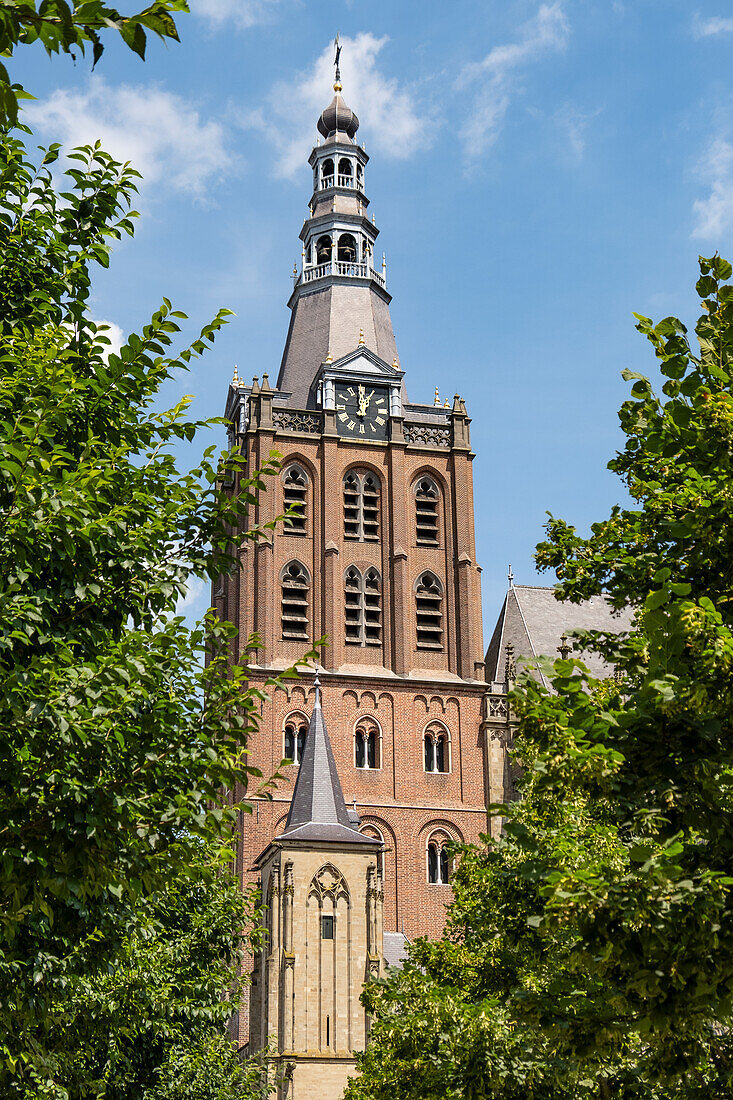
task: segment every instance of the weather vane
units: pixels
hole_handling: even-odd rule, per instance
[[[338,31],[334,41],[335,53],[335,58],[334,62],[335,68],[335,85],[340,85],[341,81],[340,66],[340,56],[342,47],[341,47],[339,39],[339,34]]]

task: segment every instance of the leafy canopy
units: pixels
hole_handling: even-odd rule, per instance
[[[63,53],[75,58],[77,50],[82,56],[90,46],[94,66],[101,58],[104,48],[103,36],[116,31],[130,49],[144,59],[149,31],[165,40],[179,41],[173,12],[189,12],[187,0],[153,0],[149,6],[136,14],[124,15],[101,0],[82,0],[74,5],[60,0],[0,0],[0,57],[10,58],[17,46],[40,42],[48,54]],[[0,127],[17,124],[18,101],[29,96],[21,86],[13,83],[6,67],[0,62]]]
[[[621,477],[632,499],[629,507],[617,507],[584,538],[565,521],[550,516],[537,563],[557,571],[558,598],[578,602],[605,592],[613,606],[636,608],[636,629],[627,635],[579,634],[576,649],[601,653],[616,672],[608,681],[593,680],[578,658],[547,663],[552,693],[526,675],[511,695],[523,800],[493,810],[507,819],[501,840],[463,852],[444,940],[413,944],[410,967],[365,991],[364,1002],[375,1018],[371,1045],[361,1060],[363,1075],[347,1092],[350,1100],[450,1097],[490,1098],[641,1097],[657,1100],[728,1095],[733,1084],[733,571],[733,293],[731,265],[717,256],[701,260],[697,290],[703,308],[692,338],[676,317],[655,323],[639,315],[637,328],[651,343],[664,380],[659,394],[646,377],[626,371],[632,393],[619,412],[626,445],[608,466]]]
[[[264,532],[248,528],[248,511],[278,466],[274,456],[262,472],[247,471],[237,452],[217,457],[210,448],[193,470],[179,472],[170,447],[181,439],[192,440],[201,425],[187,416],[188,397],[167,411],[158,411],[159,390],[211,344],[229,312],[223,309],[188,347],[172,351],[182,317],[165,299],[140,334],[131,334],[119,353],[112,351],[106,329],[91,319],[87,308],[93,268],[107,263],[113,241],[133,230],[135,174],[95,146],[74,151],[60,192],[50,176],[58,147],[32,160],[18,137],[4,135],[0,152],[0,565],[0,1050],[0,1094],[7,1096],[67,1095],[66,1074],[79,1050],[74,1046],[79,998],[132,941],[140,944],[148,914],[171,889],[185,892],[200,876],[202,842],[213,864],[228,862],[238,807],[227,792],[242,792],[262,778],[247,764],[246,741],[255,725],[260,695],[247,687],[247,668],[230,665],[230,628],[212,618],[192,632],[176,613],[176,603],[194,577],[212,578],[237,566],[234,547]],[[170,983],[165,1008],[174,1017],[186,986]],[[92,1077],[68,1096],[97,1095]]]

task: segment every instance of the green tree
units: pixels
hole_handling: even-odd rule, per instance
[[[90,47],[94,66],[104,51],[103,36],[117,32],[128,47],[144,59],[148,31],[165,40],[179,40],[172,12],[189,12],[187,0],[155,0],[141,12],[127,16],[99,0],[82,0],[74,5],[60,0],[0,0],[0,57],[10,58],[17,46],[40,42],[48,54],[63,53],[75,58],[77,52],[83,56]],[[7,68],[0,62],[0,127],[17,122],[19,99],[29,98],[20,85],[12,83]]]
[[[202,848],[193,875],[171,883],[141,911],[126,920],[115,957],[76,981],[67,992],[63,1015],[66,1055],[60,1068],[63,1085],[71,1095],[100,1094],[111,1100],[234,1100],[264,1098],[270,1093],[266,1066],[260,1061],[242,1064],[226,1034],[226,1023],[239,1002],[243,982],[235,977],[242,972],[246,949],[258,947],[258,900],[254,890],[244,894],[235,878],[221,871],[211,853]]]
[[[182,892],[199,877],[202,839],[214,863],[226,864],[236,813],[229,794],[260,778],[247,764],[246,745],[260,697],[246,686],[247,668],[231,666],[228,655],[232,629],[212,618],[192,632],[176,614],[176,602],[194,576],[211,578],[235,566],[231,541],[263,534],[247,525],[249,510],[277,466],[275,457],[262,472],[246,471],[238,453],[217,457],[210,448],[194,470],[179,472],[170,448],[179,440],[192,440],[201,425],[187,417],[188,398],[163,413],[156,406],[161,386],[212,343],[228,312],[222,310],[189,347],[170,353],[182,317],[166,299],[140,334],[132,334],[118,354],[86,310],[93,268],[108,263],[111,244],[132,231],[136,174],[94,146],[75,151],[59,192],[50,177],[57,146],[35,164],[18,138],[5,135],[0,152],[0,802],[0,1095],[65,1097],[64,1069],[78,1052],[70,1015],[81,981],[110,967],[149,907],[173,888]],[[91,1082],[68,1091],[72,1097],[95,1093]]]
[[[577,602],[605,591],[615,607],[635,606],[637,627],[629,636],[581,634],[578,645],[603,654],[618,674],[614,681],[595,682],[578,659],[547,664],[554,692],[525,677],[512,697],[519,728],[516,753],[524,768],[523,801],[498,810],[508,818],[503,838],[483,850],[468,850],[456,877],[456,896],[444,941],[414,945],[411,968],[364,994],[375,1019],[373,1045],[362,1060],[364,1078],[351,1086],[350,1097],[642,1097],[716,1097],[729,1094],[733,1080],[731,1017],[733,986],[733,462],[733,293],[731,265],[718,256],[701,260],[697,289],[703,308],[692,340],[680,320],[638,318],[637,329],[651,341],[664,381],[659,394],[644,376],[624,372],[633,388],[619,415],[627,443],[608,466],[622,478],[632,500],[582,537],[566,522],[551,517],[536,560],[558,574],[558,597]]]

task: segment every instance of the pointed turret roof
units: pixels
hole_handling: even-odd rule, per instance
[[[334,841],[361,844],[374,844],[373,839],[361,835],[351,823],[345,802],[320,701],[320,682],[316,674],[316,697],[288,816],[281,838],[309,841]]]

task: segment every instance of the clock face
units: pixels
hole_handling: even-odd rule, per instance
[[[387,428],[389,416],[388,388],[383,386],[353,382],[340,382],[336,383],[335,404],[339,435],[368,440],[383,440],[387,438]]]

